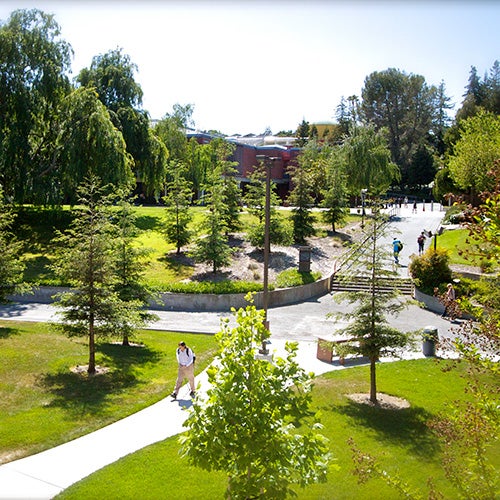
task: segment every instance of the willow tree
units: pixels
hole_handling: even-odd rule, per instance
[[[122,135],[113,124],[106,108],[99,100],[95,90],[83,87],[76,90],[66,97],[63,104],[57,142],[59,150],[59,162],[61,189],[71,202],[75,201],[75,188],[90,176],[96,176],[101,179],[103,185],[112,184],[120,188],[131,188],[134,181],[132,170],[132,157],[126,152],[126,145]]]
[[[5,194],[20,203],[31,201],[46,203],[60,202],[54,199],[52,187],[54,180],[52,176],[55,149],[56,119],[59,114],[61,101],[71,89],[68,75],[70,68],[72,52],[70,45],[62,38],[60,28],[52,16],[37,9],[13,11],[6,22],[0,24],[0,178]]]
[[[391,155],[383,129],[377,132],[372,126],[353,128],[351,135],[344,143],[341,149],[339,158],[348,174],[347,180],[349,189],[352,193],[357,195],[362,189],[368,189],[369,194],[376,195],[384,192],[391,186],[392,182],[400,180],[400,173],[397,165],[391,161]]]

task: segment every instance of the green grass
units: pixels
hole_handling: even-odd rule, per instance
[[[459,254],[459,250],[462,251],[466,249],[469,245],[468,240],[470,240],[468,229],[456,229],[445,231],[442,235],[438,236],[436,244],[437,247],[447,249],[450,255],[450,264],[464,265],[473,266],[478,264],[469,259],[465,259],[465,256]],[[433,248],[434,243],[433,239],[430,244]]]
[[[456,493],[444,476],[440,461],[441,449],[425,423],[441,411],[445,411],[453,400],[466,399],[463,380],[457,370],[443,371],[446,362],[438,363],[430,359],[403,361],[377,365],[379,391],[407,399],[411,404],[410,408],[397,411],[385,410],[352,403],[345,394],[368,391],[369,367],[360,367],[329,373],[317,378],[313,394],[313,405],[321,414],[324,435],[328,437],[334,460],[331,465],[327,483],[309,486],[306,490],[297,489],[299,499],[315,500],[322,499],[398,499],[399,495],[379,481],[359,485],[352,471],[351,453],[347,440],[353,438],[357,446],[365,452],[377,457],[382,466],[391,474],[398,475],[414,488],[421,491],[426,498],[426,482],[431,476],[438,488],[449,498],[456,498]],[[223,498],[226,482],[225,475],[219,472],[206,472],[189,465],[186,459],[179,456],[179,444],[175,436],[125,457],[65,490],[58,498],[65,499],[96,498],[110,498],[131,499],[140,498],[147,490],[148,498],[189,499]],[[495,465],[500,465],[498,458]]]
[[[68,226],[71,220],[71,212],[70,207],[66,206],[60,209],[42,208],[27,206],[21,208],[18,213],[13,230],[19,240],[24,241],[22,259],[26,266],[24,280],[29,283],[48,286],[56,286],[61,284],[50,268],[56,250],[52,242],[57,230],[64,231]],[[193,271],[192,267],[179,261],[173,257],[172,252],[176,249],[173,245],[166,242],[162,232],[166,212],[164,207],[147,207],[139,206],[134,208],[137,219],[136,223],[139,233],[136,238],[136,244],[150,251],[144,262],[144,280],[154,289],[162,291],[170,290],[171,285],[179,283],[192,276]],[[205,209],[201,207],[192,207],[193,219],[190,228],[195,234],[199,234],[199,225]],[[318,236],[327,236],[329,228],[322,222],[319,213],[314,213],[315,225]],[[241,212],[240,217],[243,232],[254,222],[255,217],[246,212]],[[284,210],[279,212],[283,218],[288,219],[291,214],[289,210]],[[356,220],[356,216],[348,216],[348,222]],[[248,287],[243,291],[249,291]]]
[[[134,342],[144,344],[140,347],[124,347],[110,341],[97,344],[96,364],[111,368],[107,374],[92,377],[80,376],[69,370],[76,365],[86,365],[88,361],[88,348],[83,339],[70,339],[53,331],[50,324],[0,321],[0,429],[0,461],[11,460],[49,448],[97,429],[146,407],[163,398],[171,392],[177,373],[175,350],[180,337],[178,333],[148,330],[138,332]],[[216,346],[213,336],[183,333],[182,337],[197,353],[197,369],[202,370],[212,358]]]

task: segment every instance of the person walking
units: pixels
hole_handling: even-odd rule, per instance
[[[420,254],[421,256],[424,252],[424,247],[426,238],[424,232],[421,232],[417,239],[419,256]]]
[[[188,380],[191,390],[189,395],[193,398],[195,394],[194,371],[194,363],[196,358],[192,349],[187,346],[184,341],[180,341],[176,353],[176,357],[178,364],[178,374],[175,388],[171,395],[175,400],[184,379]]]
[[[392,242],[394,259],[396,264],[399,264],[399,254],[401,251],[403,247],[403,245],[401,241],[395,237],[394,237]]]
[[[456,296],[456,294],[453,286],[450,282],[447,285],[447,290],[445,294],[444,301],[444,306],[445,308],[442,314],[442,317],[450,316],[451,317],[454,313],[454,304]]]

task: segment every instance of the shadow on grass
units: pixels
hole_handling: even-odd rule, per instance
[[[0,339],[6,339],[12,336],[19,334],[19,330],[17,328],[7,327],[0,327]]]
[[[47,257],[43,255],[39,255],[29,258],[25,258],[24,261],[26,267],[24,273],[24,279],[28,281],[36,281],[34,280],[42,281],[48,279],[54,279],[54,274],[50,267],[53,262]]]
[[[440,448],[436,438],[429,429],[426,424],[434,415],[419,407],[413,407],[397,410],[390,410],[349,401],[347,405],[336,406],[331,409],[348,417],[360,425],[376,432],[379,439],[395,445],[408,447],[416,456],[430,457],[436,454]]]
[[[148,215],[137,216],[135,223],[136,227],[142,230],[160,230],[163,226],[162,220],[160,217],[156,217]]]
[[[117,370],[104,373],[90,377],[75,373],[66,371],[53,374],[46,374],[42,376],[39,382],[46,390],[52,394],[54,398],[46,407],[48,408],[57,407],[80,414],[84,413],[99,414],[107,404],[107,400],[110,395],[121,392],[137,385],[140,383],[134,375],[128,372],[121,372]]]
[[[174,272],[176,274],[185,274],[187,269],[195,269],[195,264],[194,260],[183,252],[177,254],[174,252],[166,254],[157,260],[163,264],[164,264],[165,268],[170,271]]]
[[[134,373],[135,366],[157,361],[161,358],[159,353],[146,347],[136,346],[124,346],[117,344],[100,344],[98,349],[105,357],[103,365],[113,367],[110,371],[92,376],[65,371],[54,374],[44,374],[38,382],[55,397],[47,407],[59,407],[70,411],[79,413],[83,412],[95,414],[100,412],[106,406],[108,397],[144,383],[138,379]]]
[[[140,345],[135,345],[125,346],[120,343],[103,343],[98,346],[99,351],[111,360],[111,364],[119,370],[123,372],[127,372],[134,368],[135,366],[158,362],[161,358],[161,356],[157,351],[153,350],[146,346]],[[133,343],[133,339],[129,342]]]

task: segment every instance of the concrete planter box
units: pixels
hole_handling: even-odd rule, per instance
[[[444,305],[439,301],[436,297],[425,294],[416,288],[414,290],[414,299],[424,304],[426,308],[430,310],[439,314],[443,313],[445,309]]]

